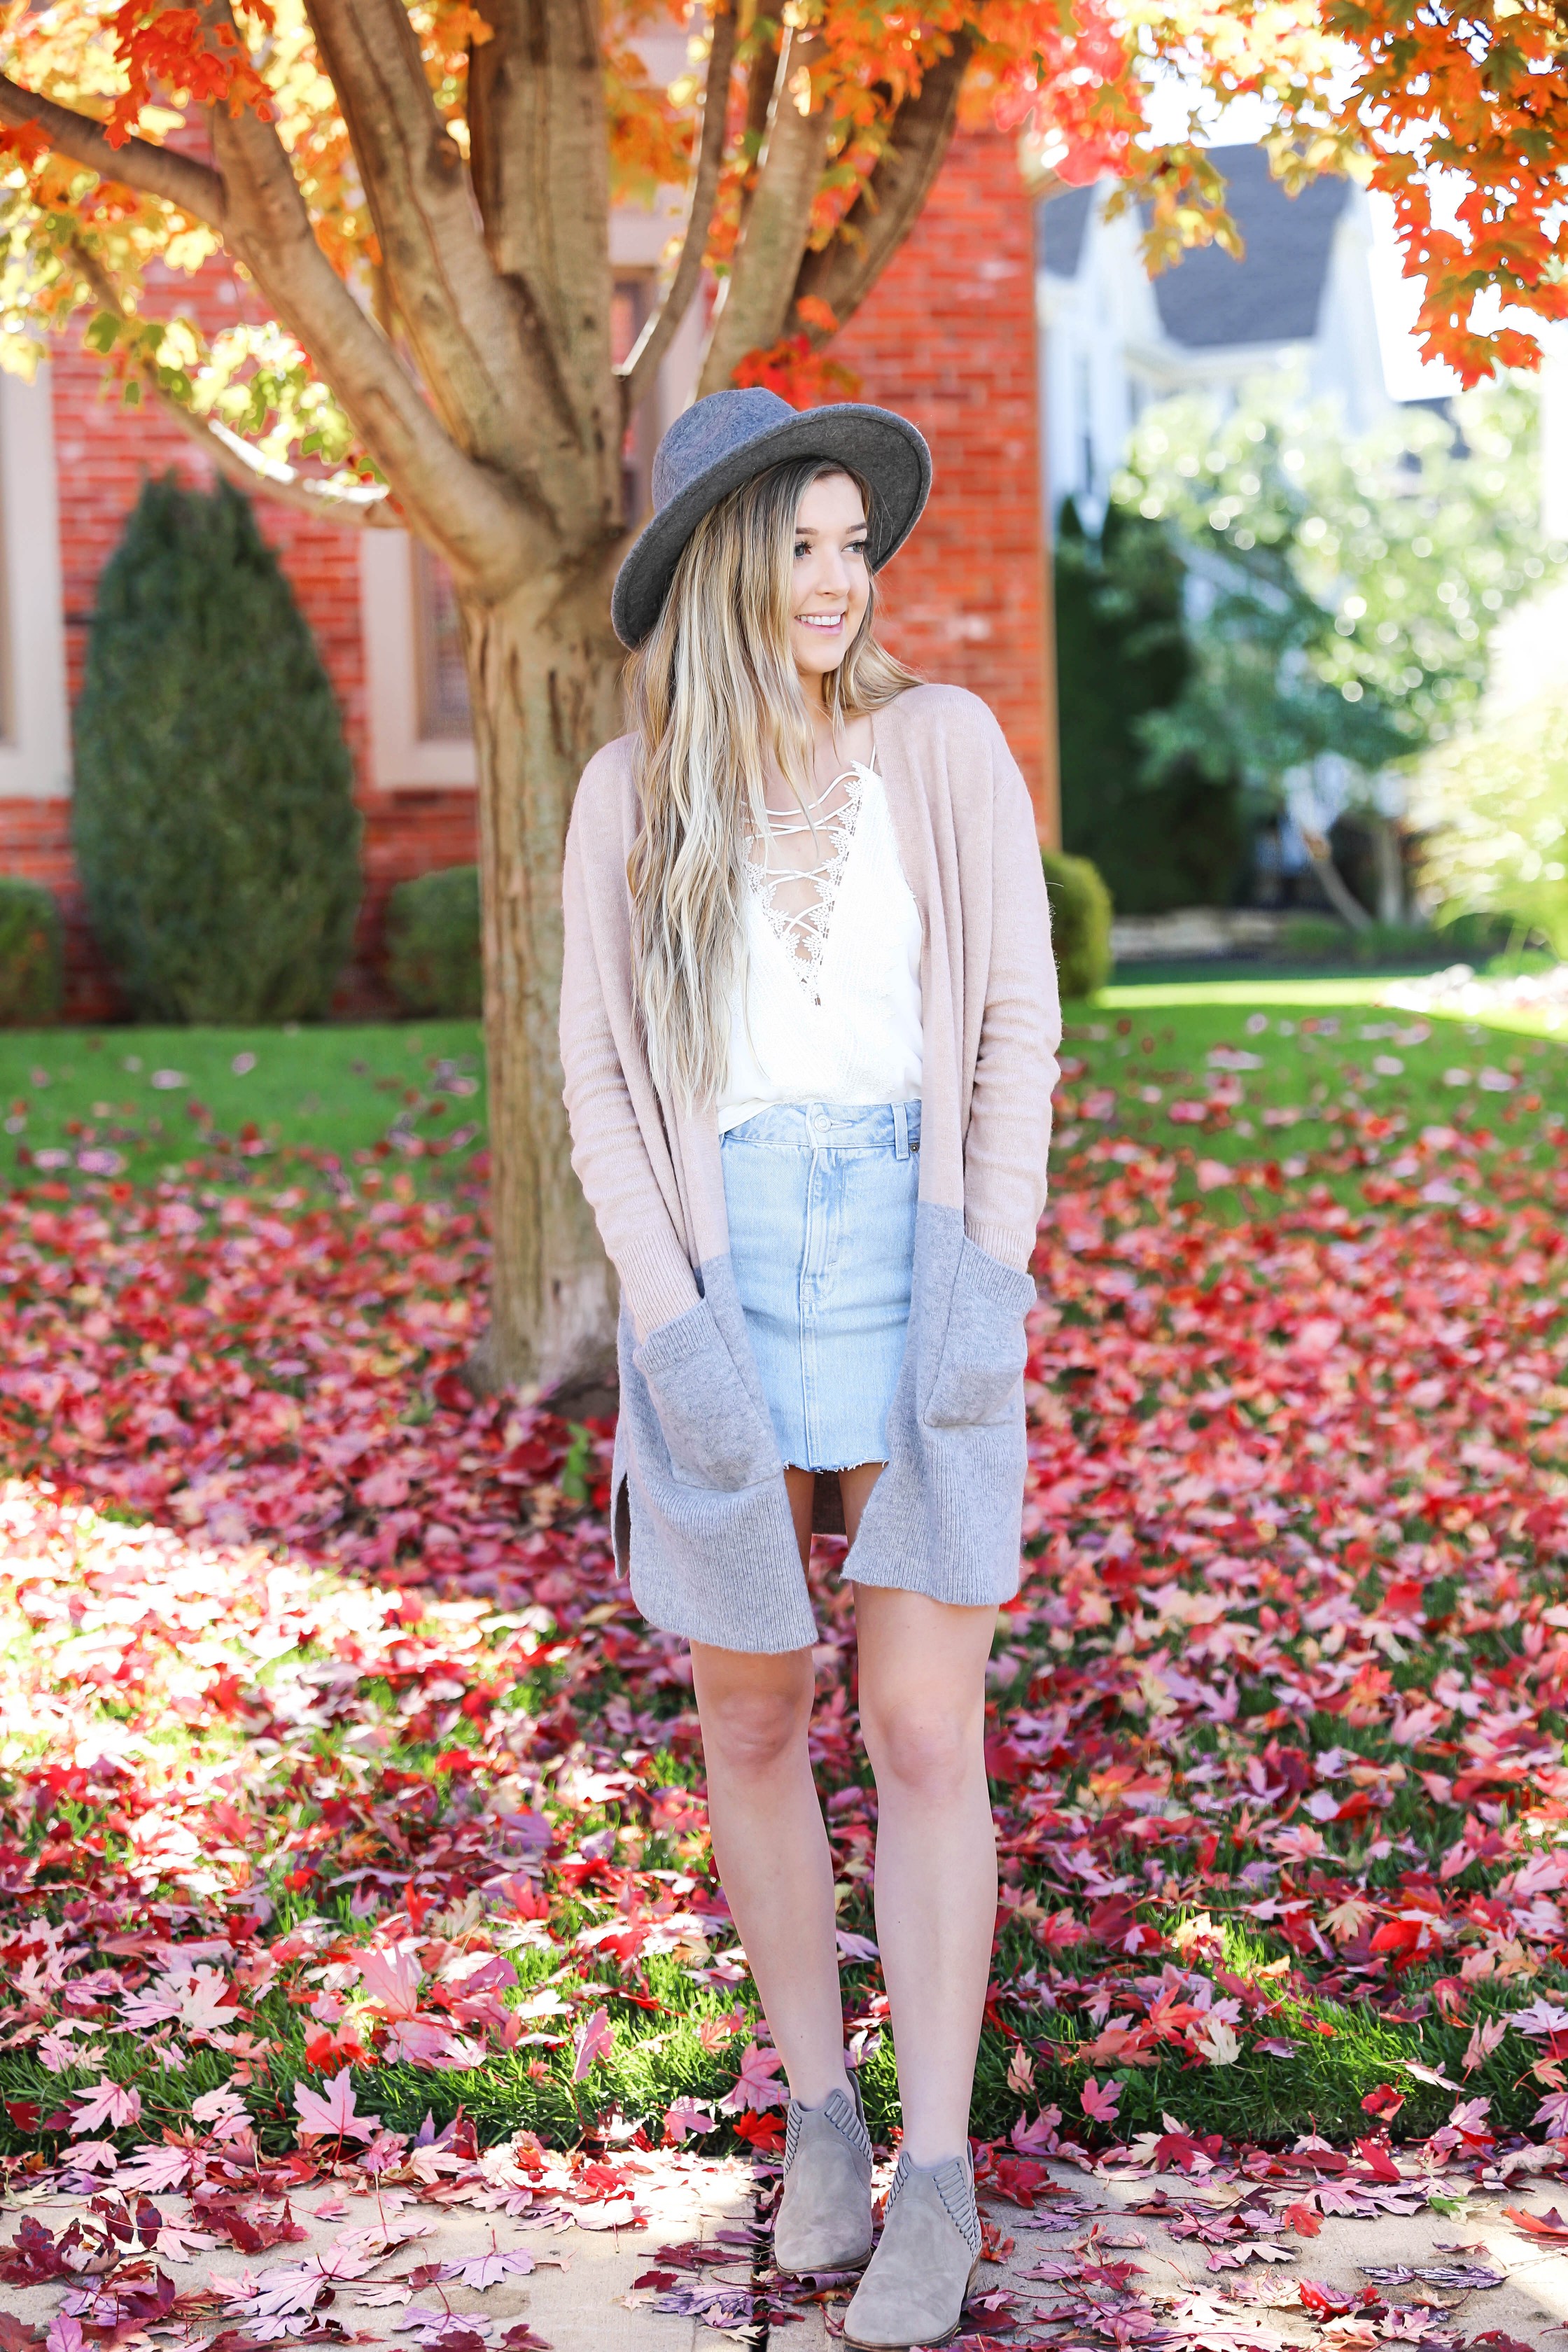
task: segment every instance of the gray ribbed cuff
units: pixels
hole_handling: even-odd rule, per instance
[[[1005,1264],[1020,1271],[1026,1271],[1036,1245],[1037,1234],[1031,1230],[982,1220],[965,1213],[964,1227],[967,1239]]]
[[[639,1344],[659,1328],[683,1315],[698,1303],[700,1295],[693,1271],[672,1234],[661,1234],[620,1251],[616,1264]]]

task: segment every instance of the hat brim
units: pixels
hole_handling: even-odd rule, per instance
[[[616,576],[612,595],[612,621],[620,642],[633,649],[647,636],[658,618],[681,554],[698,524],[724,497],[771,466],[796,458],[818,457],[839,465],[868,481],[873,493],[868,547],[869,569],[879,572],[904,542],[924,509],[931,483],[931,460],[926,442],[914,425],[892,412],[863,404],[843,403],[804,412],[727,451],[650,520],[628,551]]]

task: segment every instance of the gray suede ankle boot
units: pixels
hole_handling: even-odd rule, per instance
[[[868,2263],[872,2244],[870,2179],[873,2154],[858,2086],[850,2077],[850,2096],[836,2090],[823,2106],[806,2109],[792,2100],[788,2109],[783,2190],[773,2226],[773,2255],[778,2269],[795,2274],[857,2270]]]
[[[915,2166],[901,2153],[888,2198],[882,2233],[870,2263],[845,2315],[844,2341],[864,2352],[895,2352],[896,2347],[941,2346],[958,2334],[964,2303],[977,2268],[982,2239],[974,2191],[973,2161],[967,2146],[963,2154],[932,2168]]]

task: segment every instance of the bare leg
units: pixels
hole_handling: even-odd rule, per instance
[[[843,2018],[836,1939],[832,1864],[821,1809],[813,1780],[806,1738],[814,1693],[813,1662],[809,1649],[767,1656],[730,1651],[691,1644],[696,1696],[702,1728],[711,1830],[721,1878],[794,2096],[805,2106],[816,2106],[847,2085],[843,2061]]]
[[[996,1907],[995,1845],[984,1760],[984,1680],[996,1611],[952,1606],[900,1590],[856,1586],[860,1721],[878,1786],[879,1820],[876,1860],[876,1919],[897,2050],[905,2147],[915,2165],[934,2166],[966,2147],[974,2064],[982,2022]]]

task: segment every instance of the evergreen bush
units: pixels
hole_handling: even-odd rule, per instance
[[[1280,927],[1279,949],[1287,961],[1336,961],[1351,958],[1354,935],[1348,925],[1336,915],[1314,912],[1289,915]]]
[[[1110,929],[1112,905],[1110,895],[1097,867],[1087,858],[1044,850],[1042,859],[1051,908],[1052,937],[1060,993],[1065,1000],[1090,997],[1110,980],[1112,965]]]
[[[360,823],[336,700],[312,637],[246,499],[225,484],[209,495],[183,488],[173,475],[147,483],[100,584],[76,728],[75,851],[95,930],[136,1017],[162,1021],[257,1022],[324,1014],[351,943],[360,896]]]
[[[15,1026],[42,1024],[58,1017],[63,995],[63,931],[58,909],[50,890],[35,881],[15,877],[0,877],[0,1024]]]
[[[482,1010],[482,967],[479,877],[477,866],[464,866],[433,872],[396,886],[390,896],[387,919],[387,969],[390,984],[403,1007],[412,1013],[452,1017],[479,1015]]]
[[[1376,921],[1354,929],[1334,916],[1308,913],[1290,917],[1280,928],[1280,952],[1288,962],[1349,962],[1362,965],[1427,963],[1447,954],[1459,954],[1447,935],[1420,922],[1394,923]]]
[[[1120,912],[1142,914],[1229,902],[1245,856],[1239,780],[1213,782],[1189,759],[1177,760],[1151,780],[1139,719],[1175,704],[1190,674],[1192,656],[1183,616],[1183,572],[1180,560],[1158,526],[1113,505],[1108,511],[1099,544],[1088,538],[1070,499],[1059,515],[1055,569],[1063,840],[1066,849],[1094,860]]]

